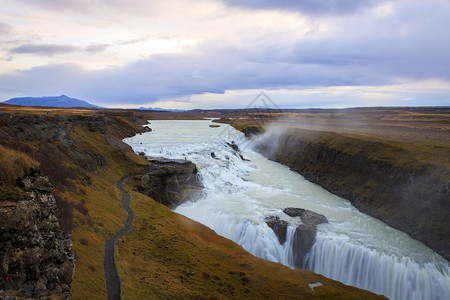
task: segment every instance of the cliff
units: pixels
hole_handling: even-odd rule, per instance
[[[0,242],[2,246],[0,252],[0,298],[4,299],[15,298],[46,298],[67,299],[71,298],[70,287],[73,278],[75,265],[74,254],[71,248],[72,244],[70,233],[62,233],[56,215],[57,209],[55,199],[51,192],[53,188],[46,178],[32,171],[31,173],[20,179],[19,183],[24,192],[23,196],[16,199],[0,199]]]
[[[349,200],[361,211],[379,219],[391,226],[402,231],[423,242],[448,260],[450,259],[450,201],[450,171],[444,164],[434,163],[417,155],[427,153],[414,148],[414,144],[396,143],[360,135],[291,128],[281,133],[269,134],[259,146],[260,151],[270,158],[288,166],[302,175],[310,181],[318,184],[333,193]]]

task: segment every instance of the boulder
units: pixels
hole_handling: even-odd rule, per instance
[[[159,158],[148,158],[151,168],[140,177],[136,187],[138,191],[171,208],[173,208],[185,201],[194,201],[202,196],[202,185],[199,180],[196,165],[190,161],[186,160]]]
[[[323,223],[327,223],[328,222],[326,217],[325,216],[306,209],[289,207],[283,210],[284,213],[292,217],[300,217],[303,223],[307,224],[316,225]]]
[[[305,268],[305,258],[310,251],[314,243],[318,224],[327,223],[327,218],[323,215],[305,209],[289,207],[283,210],[283,212],[292,217],[300,217],[303,224],[300,224],[296,229],[294,235],[292,247],[294,260],[294,266],[297,268]],[[270,216],[265,219],[266,224],[272,229],[278,238],[280,244],[284,244],[286,240],[288,222],[282,220],[277,216]]]
[[[47,193],[51,193],[54,189],[53,185],[49,182],[47,177],[39,175],[34,169],[31,174],[26,176],[20,180],[21,183],[23,188],[27,191],[33,190],[33,191],[45,194]]]

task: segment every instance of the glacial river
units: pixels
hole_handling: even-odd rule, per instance
[[[316,240],[306,259],[306,268],[330,278],[395,299],[450,299],[450,267],[447,261],[420,242],[374,218],[360,212],[347,200],[334,195],[317,185],[308,181],[285,166],[269,160],[252,150],[252,141],[247,140],[243,134],[224,124],[217,128],[208,127],[212,124],[209,120],[195,121],[151,121],[152,131],[125,140],[137,153],[142,152],[149,156],[186,159],[193,161],[198,167],[200,179],[205,187],[203,198],[195,202],[185,202],[174,211],[208,226],[221,235],[232,240],[256,256],[293,267],[292,243],[295,230],[300,221],[283,213],[285,207],[304,208],[326,216],[330,223],[318,225]],[[289,227],[286,242],[281,246],[273,231],[264,221],[266,217],[275,215],[291,223]],[[227,143],[237,143],[246,161],[241,159]]]

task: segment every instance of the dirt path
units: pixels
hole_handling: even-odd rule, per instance
[[[105,243],[105,251],[104,268],[106,280],[106,284],[108,293],[108,299],[112,300],[121,299],[121,283],[119,275],[117,271],[115,256],[115,245],[118,239],[119,239],[132,230],[132,225],[134,214],[130,206],[130,200],[131,198],[129,194],[124,188],[122,184],[129,179],[129,176],[123,178],[118,182],[117,187],[122,193],[122,208],[128,212],[128,216],[123,229],[116,235],[110,239]]]

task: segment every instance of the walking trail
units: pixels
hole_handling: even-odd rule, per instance
[[[121,283],[119,275],[117,269],[116,265],[115,252],[115,245],[117,241],[126,234],[132,230],[132,225],[134,214],[130,206],[130,194],[124,189],[123,184],[130,176],[123,177],[118,183],[117,187],[120,191],[122,195],[122,200],[121,200],[123,209],[127,211],[128,216],[123,229],[117,234],[105,243],[105,252],[104,267],[108,297],[109,300],[114,300],[121,299]]]

